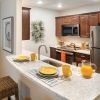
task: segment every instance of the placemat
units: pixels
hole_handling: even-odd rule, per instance
[[[52,87],[56,85],[61,83],[62,82],[66,80],[66,79],[62,77],[64,76],[59,76],[58,74],[58,77],[54,78],[56,77],[44,77],[40,76],[37,74],[37,70],[36,69],[32,69],[29,73],[35,77],[39,79],[43,82]]]

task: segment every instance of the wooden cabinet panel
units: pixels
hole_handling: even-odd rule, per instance
[[[23,7],[22,10],[22,40],[29,40],[30,38],[30,8],[27,8]]]
[[[75,15],[77,16],[72,16],[71,21],[72,24],[79,24],[79,16]]]
[[[68,16],[56,18],[56,34],[57,36],[61,36],[61,32],[62,32],[61,28],[63,27],[60,27],[64,24],[80,24],[80,37],[89,38],[90,36],[90,26],[94,26],[98,25],[99,22],[100,24],[100,12],[94,12],[96,13],[91,13],[76,15]]]
[[[69,16],[65,16],[63,19],[63,24],[70,24],[71,22],[71,17]]]
[[[89,30],[89,25],[88,18],[89,20],[88,15],[81,15],[80,18],[80,36],[83,37],[89,37],[89,33],[90,35]]]
[[[66,24],[79,24],[79,16],[75,15],[77,16],[67,16],[63,18],[63,23]]]
[[[100,24],[100,12],[99,14],[99,26]]]
[[[52,47],[50,47],[50,57],[54,59],[56,59],[56,48]]]
[[[98,25],[99,21],[99,14],[97,13],[92,13],[94,14],[89,14],[89,26],[93,26]]]
[[[77,65],[83,61],[81,60],[85,60],[90,61],[90,55],[79,53],[75,53],[75,60],[77,64]]]
[[[57,17],[56,20],[56,36],[61,36],[62,32],[62,30],[63,18],[61,17]]]

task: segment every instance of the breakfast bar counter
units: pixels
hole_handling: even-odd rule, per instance
[[[79,72],[79,68],[76,67],[71,65],[72,71],[72,76],[69,78],[67,78],[63,81],[53,86],[51,86],[42,81],[38,78],[31,74],[30,71],[35,68],[37,69],[39,67],[49,65],[41,61],[37,61],[39,60],[32,62],[31,60],[30,62],[18,63],[14,62],[13,59],[17,56],[7,56],[7,59],[10,64],[18,71],[20,72],[21,76],[20,80],[24,82],[30,89],[30,95],[32,99],[33,100],[100,100],[100,98],[96,98],[100,95],[100,74],[96,73],[93,74],[92,78],[88,79],[83,78]],[[41,56],[41,60],[46,59],[50,59],[52,58],[44,57],[46,56]],[[59,67],[59,72],[61,75],[61,67]],[[61,62],[60,62],[60,63],[64,64]]]

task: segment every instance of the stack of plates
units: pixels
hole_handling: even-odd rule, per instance
[[[40,68],[39,69],[37,72],[37,74],[43,77],[57,77],[58,76],[58,72],[56,67],[46,66],[44,66]]]
[[[27,56],[17,56],[14,60],[14,61],[19,62],[25,62],[29,61],[29,57]]]

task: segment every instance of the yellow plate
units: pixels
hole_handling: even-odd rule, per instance
[[[28,60],[30,59],[26,56],[20,56],[16,57],[16,60],[23,61],[24,60]]]
[[[55,67],[47,66],[43,66],[45,67],[41,67],[39,70],[40,73],[47,75],[52,75],[57,73],[57,69]]]

